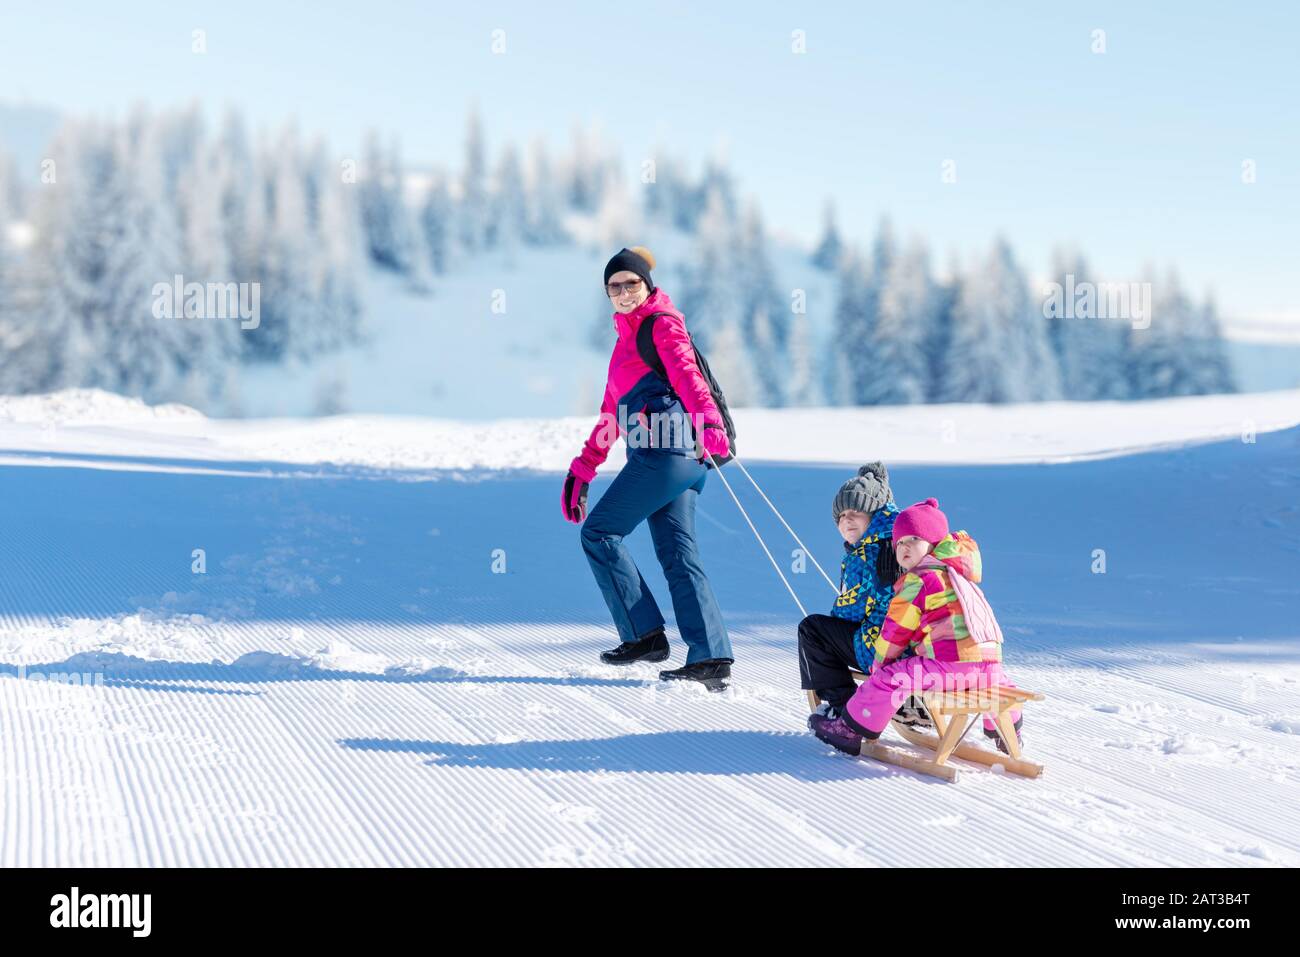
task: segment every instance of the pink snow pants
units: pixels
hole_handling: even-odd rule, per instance
[[[846,711],[854,723],[878,736],[911,695],[922,691],[986,689],[1002,685],[1016,687],[1005,674],[1000,662],[947,662],[916,656],[894,661],[877,670],[861,684],[846,705]],[[1011,710],[1009,715],[1013,723],[1021,718],[1020,710]],[[996,725],[985,715],[983,727],[992,731]]]

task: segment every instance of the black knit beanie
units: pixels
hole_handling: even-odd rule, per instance
[[[647,248],[638,246],[631,249],[625,247],[612,257],[607,264],[604,271],[604,282],[607,286],[611,276],[620,271],[631,271],[640,277],[645,283],[648,292],[653,292],[655,287],[650,273],[655,264],[654,257]]]

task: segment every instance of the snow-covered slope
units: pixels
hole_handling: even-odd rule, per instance
[[[799,614],[715,475],[700,502],[700,547],[737,647],[736,682],[721,696],[657,683],[654,666],[621,670],[598,664],[597,652],[617,641],[571,526],[557,515],[558,479],[590,419],[474,423],[380,417],[234,423],[146,411],[101,395],[0,404],[0,495],[7,506],[0,576],[0,864],[908,864],[1292,865],[1300,863],[1300,624],[1300,392],[1134,405],[741,412],[738,424],[748,468],[832,575],[842,551],[829,520],[830,498],[858,460],[886,458],[900,502],[932,495],[984,548],[988,593],[1008,636],[1008,670],[1049,699],[1026,713],[1026,751],[1048,767],[1036,782],[971,771],[956,786],[834,754],[804,731],[793,638]],[[742,474],[724,471],[779,558],[793,547]],[[827,611],[831,589],[814,571],[791,578],[805,606]],[[667,591],[643,531],[629,541],[667,611]],[[592,488],[601,495],[616,460]]]
[[[614,331],[609,304],[600,287],[600,275],[612,244],[595,236],[592,223],[574,215],[568,225],[583,241],[567,247],[495,251],[461,263],[449,274],[438,279],[431,295],[413,295],[404,279],[375,268],[366,275],[366,342],[304,363],[244,367],[219,414],[258,416],[303,416],[338,411],[378,414],[427,415],[485,421],[507,416],[557,416],[599,407]],[[822,355],[829,338],[835,300],[835,277],[811,266],[803,250],[781,243],[773,248],[774,267],[788,286],[805,290],[813,355]],[[671,293],[684,287],[683,267],[693,261],[693,240],[677,230],[647,227],[641,239],[654,249],[662,265],[655,280]],[[607,342],[598,340],[598,331],[607,331]]]
[[[0,462],[93,464],[102,468],[163,467],[150,457],[167,457],[169,467],[193,472],[245,462],[260,472],[291,467],[294,474],[305,474],[304,466],[330,466],[345,470],[386,469],[411,479],[446,470],[538,469],[564,472],[597,421],[595,408],[585,415],[551,419],[513,418],[485,421],[393,416],[339,416],[303,419],[235,420],[210,419],[182,405],[152,406],[97,390],[75,390],[44,396],[0,397]],[[1151,448],[1230,438],[1249,444],[1252,436],[1300,424],[1300,390],[1122,403],[1044,403],[998,406],[966,404],[894,407],[783,409],[733,409],[742,459],[839,464],[874,458],[913,463],[1061,462],[1118,455]],[[625,462],[625,447],[619,442],[603,471],[611,472]]]

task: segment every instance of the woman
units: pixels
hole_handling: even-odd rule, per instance
[[[618,336],[610,362],[600,420],[571,466],[561,495],[565,519],[582,524],[581,543],[617,628],[622,644],[600,656],[603,662],[620,665],[665,660],[670,653],[662,613],[623,541],[643,520],[647,520],[657,556],[668,582],[679,632],[688,649],[685,667],[660,672],[661,680],[695,680],[716,691],[725,688],[733,658],[729,638],[711,588],[701,565],[695,537],[695,503],[706,482],[705,454],[718,459],[731,454],[722,416],[698,367],[684,321],[666,293],[652,284],[653,255],[644,247],[623,248],[605,266],[604,279]],[[587,488],[620,433],[627,437],[627,463],[587,516]],[[638,352],[637,329],[656,312],[649,336],[664,368],[663,377],[652,369]],[[700,427],[672,428],[685,419]]]

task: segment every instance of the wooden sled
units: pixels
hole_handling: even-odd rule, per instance
[[[1044,695],[1022,689],[1000,686],[995,688],[964,691],[924,691],[920,696],[935,726],[936,735],[931,735],[893,720],[890,725],[908,742],[934,752],[933,758],[926,758],[875,740],[864,740],[860,752],[862,756],[953,782],[958,779],[958,769],[945,763],[952,756],[991,767],[1000,766],[1007,772],[1027,777],[1039,777],[1044,766],[1021,758],[1021,751],[1009,714],[1012,709],[1022,709],[1026,702],[1044,700]],[[990,715],[1001,738],[1010,754],[989,750],[963,742],[964,737],[985,714]],[[807,691],[810,708],[814,710],[821,702],[814,691]],[[854,680],[860,683],[867,676],[852,670]]]

